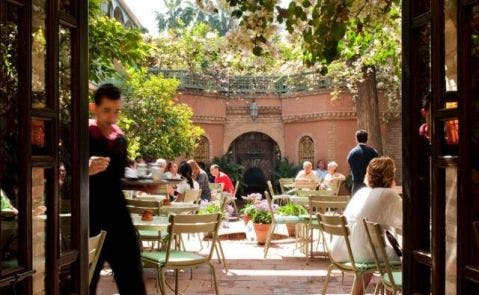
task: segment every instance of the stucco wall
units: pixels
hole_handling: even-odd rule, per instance
[[[190,105],[194,112],[194,122],[205,130],[205,136],[209,139],[210,158],[221,156],[227,152],[231,143],[241,135],[247,132],[261,132],[270,136],[278,145],[283,157],[287,157],[292,163],[298,163],[298,144],[301,137],[307,135],[313,139],[315,146],[315,161],[322,159],[329,161],[334,160],[339,163],[338,171],[346,175],[350,173],[346,158],[349,151],[356,143],[354,135],[357,127],[355,110],[351,97],[345,94],[332,102],[329,92],[324,90],[319,92],[282,96],[277,95],[249,96],[223,96],[219,94],[197,93],[179,93],[177,97],[178,101]],[[400,118],[382,125],[384,154],[392,156],[397,164],[397,172],[401,171],[401,123]],[[258,116],[254,121],[250,115],[250,104],[254,101],[258,108]],[[400,183],[400,174],[396,180]]]

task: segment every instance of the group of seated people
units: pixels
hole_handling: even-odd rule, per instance
[[[201,189],[201,193],[200,200],[211,200],[210,179],[205,169],[204,165],[202,166],[192,159],[178,163],[174,161],[167,161],[161,158],[154,161],[154,165],[159,168],[163,178],[168,179],[183,179],[185,180],[175,185],[168,185],[167,192],[170,200],[182,201],[187,190],[196,190]],[[232,182],[228,175],[220,171],[219,165],[214,164],[210,166],[210,172],[214,179],[214,183],[223,183],[223,191],[230,193],[234,193],[234,187]],[[137,164],[146,164],[142,158],[138,158],[134,161],[130,160],[125,170],[125,177],[135,178],[131,176],[137,175],[135,170]]]
[[[309,183],[311,185],[308,187],[313,187],[318,189],[329,190],[327,191],[337,192],[339,188],[340,182],[345,180],[345,176],[337,171],[338,164],[334,161],[329,162],[327,166],[327,170],[324,170],[324,161],[319,159],[318,164],[318,169],[313,171],[313,164],[309,161],[305,161],[303,164],[303,170],[299,171],[295,179],[296,184],[300,187],[302,186],[307,187]]]

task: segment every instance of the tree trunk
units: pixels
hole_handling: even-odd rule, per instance
[[[355,99],[355,104],[357,116],[357,123],[358,129],[363,129],[367,131],[369,135],[368,138],[368,145],[376,148],[379,154],[382,155],[382,141],[378,100],[378,94],[376,84],[376,73],[374,67],[365,67],[363,70],[363,74],[364,80],[358,84],[358,93]]]

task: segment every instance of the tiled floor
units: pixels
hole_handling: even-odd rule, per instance
[[[233,294],[248,294],[252,295],[273,294],[320,294],[326,274],[327,267],[329,262],[322,258],[315,258],[307,264],[304,256],[299,250],[295,249],[294,239],[286,239],[275,241],[269,252],[267,260],[263,258],[263,247],[257,245],[253,238],[251,229],[245,227],[242,221],[228,223],[228,227],[220,230],[224,233],[242,231],[247,233],[247,239],[241,240],[223,240],[222,243],[227,259],[228,273],[223,268],[215,259],[214,264],[216,268],[220,293],[224,295]],[[184,294],[214,294],[214,290],[211,285],[210,275],[207,266],[192,270],[194,279],[190,280],[190,271],[180,272],[179,291]],[[345,275],[343,284],[341,273],[334,273],[328,286],[327,294],[350,294],[352,282],[352,275]],[[97,294],[108,295],[117,293],[114,281],[109,270],[104,270]],[[156,288],[156,271],[152,269],[145,269],[145,281],[149,294],[160,294]],[[174,285],[174,277],[171,272],[167,277],[167,281]],[[198,239],[192,237],[186,244],[198,244]],[[372,282],[368,288],[368,293],[372,293],[374,288]],[[279,227],[279,232],[286,232],[286,228]],[[172,290],[168,290],[167,294],[173,294]]]

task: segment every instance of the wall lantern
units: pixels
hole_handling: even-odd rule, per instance
[[[249,107],[250,115],[253,121],[254,120],[258,117],[258,107],[254,99],[250,104]]]

